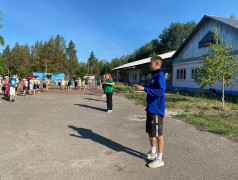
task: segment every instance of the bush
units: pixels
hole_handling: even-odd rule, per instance
[[[114,90],[115,92],[122,93],[131,93],[135,92],[135,88],[129,85],[122,83],[115,83]]]

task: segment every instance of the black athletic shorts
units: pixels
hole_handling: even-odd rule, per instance
[[[41,85],[37,85],[37,89],[39,89],[39,86]]]
[[[35,83],[33,89],[36,89],[37,87],[37,85]]]
[[[46,88],[46,85],[43,85],[43,88]]]
[[[97,82],[97,86],[100,86],[100,82]]]
[[[163,135],[163,116],[162,116],[159,114],[157,115],[147,112],[146,125],[146,131],[147,133],[151,133],[151,136],[154,137],[158,137]]]
[[[68,82],[68,86],[71,86],[71,82]]]
[[[28,89],[27,88],[26,86],[23,86],[23,91]]]

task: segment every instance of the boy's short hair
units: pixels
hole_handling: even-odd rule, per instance
[[[154,61],[158,61],[162,67],[163,59],[159,56],[154,56],[151,58],[151,62],[153,60]]]
[[[157,60],[162,62],[164,60],[159,56],[154,56],[150,59],[153,60]]]

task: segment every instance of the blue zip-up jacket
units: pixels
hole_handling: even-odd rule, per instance
[[[147,106],[145,110],[150,113],[157,115],[158,114],[162,115],[164,118],[165,110],[165,95],[166,83],[164,69],[160,68],[152,72],[153,77],[151,79],[149,85],[149,87],[145,87],[144,90],[147,94]]]

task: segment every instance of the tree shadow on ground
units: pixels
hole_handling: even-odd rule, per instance
[[[97,101],[106,102],[106,101],[96,99],[90,98],[83,98],[87,100]]]
[[[132,149],[124,146],[107,138],[102,136],[98,134],[93,132],[92,130],[83,128],[78,128],[74,126],[67,126],[70,128],[76,131],[79,135],[71,134],[69,135],[71,136],[84,139],[89,139],[95,142],[105,146],[117,152],[124,152],[139,158],[142,158],[142,153]]]
[[[83,104],[73,104],[75,105],[79,105],[77,106],[88,108],[97,110],[105,112],[108,110],[106,109],[96,107]]]

